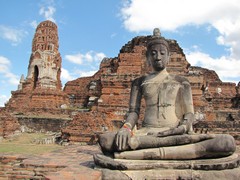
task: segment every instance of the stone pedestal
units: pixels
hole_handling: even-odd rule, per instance
[[[240,167],[239,169],[240,161],[240,157],[237,153],[230,156],[222,158],[212,159],[190,160],[178,160],[180,161],[172,160],[132,160],[118,159],[114,159],[104,155],[98,154],[94,156],[94,160],[97,167],[101,169],[103,174],[103,179],[159,179],[223,179],[234,180],[240,178]]]

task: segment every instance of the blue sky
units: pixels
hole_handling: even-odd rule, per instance
[[[36,27],[39,23],[45,20],[51,20],[57,24],[59,36],[59,48],[62,58],[62,73],[61,78],[63,86],[68,81],[80,77],[92,75],[99,69],[99,65],[103,57],[116,57],[121,47],[135,36],[152,34],[153,28],[159,27],[164,37],[171,39],[175,39],[183,49],[188,61],[193,65],[215,70],[218,74],[222,81],[235,82],[240,82],[240,0],[167,0],[89,0],[85,1],[81,0],[13,0],[0,0],[0,25],[0,106],[4,105],[11,95],[11,91],[16,90],[22,73],[26,77],[29,60],[31,52],[32,41]]]

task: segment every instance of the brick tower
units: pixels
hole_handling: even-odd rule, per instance
[[[28,72],[27,79],[33,79],[33,88],[40,87],[42,88],[61,89],[60,72],[61,74],[61,64],[62,60],[60,54],[58,50],[59,46],[58,41],[58,33],[56,24],[50,21],[44,21],[38,25],[33,39],[32,46],[32,52],[28,68]]]
[[[60,78],[61,72],[61,64],[62,60],[60,54],[58,50],[59,46],[58,39],[58,34],[57,25],[51,21],[47,20],[42,22],[37,26],[35,34],[32,43],[32,51],[29,62],[28,69],[28,73],[26,79],[22,76],[17,91],[12,91],[12,97],[6,105],[6,107],[12,110],[19,112],[49,112],[53,113],[57,111],[63,105],[68,105],[68,98],[66,94],[62,91],[62,87]]]

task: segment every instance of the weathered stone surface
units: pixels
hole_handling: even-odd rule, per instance
[[[214,159],[210,159],[188,160],[183,160],[179,161],[175,160],[134,160],[118,159],[114,159],[110,157],[101,154],[97,154],[95,155],[94,156],[94,160],[97,166],[99,166],[103,168],[108,168],[114,170],[139,170],[160,169],[158,168],[165,169],[183,169],[204,170],[220,170],[237,168],[240,164],[240,158],[238,154],[234,154],[230,156],[222,158]]]
[[[181,170],[161,169],[154,170],[136,171],[119,171],[115,170],[110,172],[111,171],[102,170],[103,176],[102,174],[103,180],[110,180],[109,176],[110,174],[111,180],[117,180],[122,178],[120,177],[124,177],[124,179],[136,179],[140,180],[151,179],[160,179],[158,180],[172,179],[170,180],[176,179],[195,180],[195,179],[199,180],[214,179],[223,179],[234,180],[239,179],[240,173],[240,168],[236,168],[234,169],[230,169],[219,171],[215,170],[213,171],[189,170],[191,169],[185,170]]]
[[[40,155],[26,155],[0,154],[0,179],[25,179],[44,180],[48,179],[55,180],[74,180],[79,179],[96,180],[100,180],[102,175],[101,171],[93,169],[93,163],[92,154],[100,152],[97,146],[83,146],[71,145],[73,146],[68,146],[60,150],[49,153],[45,153]]]
[[[133,160],[113,159],[103,155],[99,154],[94,156],[94,160],[97,165],[103,168],[110,168],[108,169],[100,169],[102,172],[102,179],[139,179],[204,179],[228,179],[233,180],[238,179],[240,173],[239,168],[240,162],[240,158],[238,154],[234,154],[231,156],[224,158],[215,159],[197,160],[174,161],[152,160]]]

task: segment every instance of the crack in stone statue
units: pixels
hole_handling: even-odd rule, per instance
[[[235,152],[236,147],[234,138],[226,134],[194,134],[192,127],[194,119],[194,112],[190,82],[184,77],[177,75],[170,75],[166,70],[166,66],[169,60],[169,49],[168,42],[162,37],[159,29],[154,29],[154,34],[147,43],[147,58],[150,64],[153,68],[153,72],[149,74],[136,79],[133,81],[131,90],[129,110],[129,114],[122,128],[117,132],[106,133],[99,136],[99,143],[104,154],[113,154],[114,158],[121,159],[143,160],[150,159],[166,159],[168,160],[214,158],[229,156]],[[138,120],[140,111],[140,105],[142,96],[144,97],[146,104],[144,119],[141,129],[134,131],[134,128]]]

